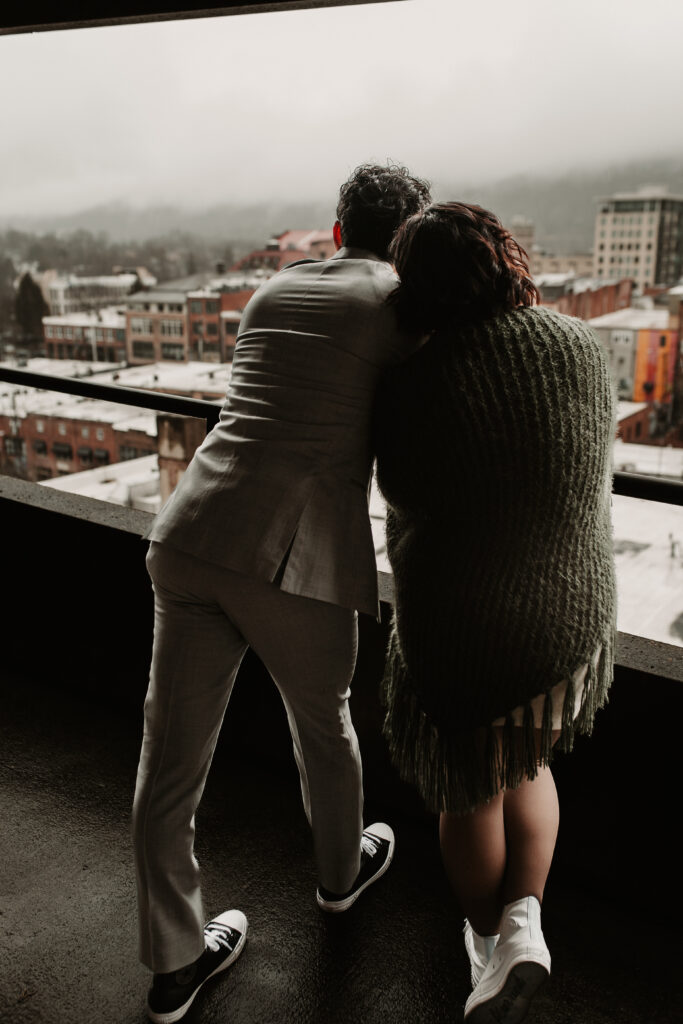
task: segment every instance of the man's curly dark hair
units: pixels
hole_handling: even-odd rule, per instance
[[[341,186],[336,214],[340,225],[343,246],[365,249],[387,260],[389,244],[399,225],[408,217],[420,211],[431,202],[429,183],[410,174],[406,167],[392,164],[382,165],[364,164],[356,168],[348,180]]]

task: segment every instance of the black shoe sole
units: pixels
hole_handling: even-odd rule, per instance
[[[542,965],[532,961],[525,961],[513,966],[502,990],[485,1002],[477,1006],[466,1018],[466,1024],[518,1024],[525,1019],[529,1011],[531,1001],[548,977],[548,972]]]

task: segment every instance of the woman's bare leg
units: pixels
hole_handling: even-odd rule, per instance
[[[446,874],[461,908],[475,931],[483,937],[498,933],[503,906],[521,897],[533,895],[541,902],[553,855],[559,823],[559,808],[554,781],[548,766],[540,768],[534,780],[525,780],[518,788],[501,792],[487,804],[466,815],[457,815],[447,812],[441,813],[439,829],[442,858]],[[553,741],[560,735],[553,732]]]
[[[502,791],[488,803],[469,814],[460,816],[447,812],[441,813],[439,829],[441,852],[446,874],[461,907],[473,928],[480,936],[490,936],[498,933],[503,904],[503,888],[507,857],[504,817],[504,795]]]
[[[554,851],[559,824],[559,807],[557,793],[550,767],[540,767],[537,777],[532,781],[526,780],[516,789],[507,790],[504,794],[503,809],[507,855],[505,874],[502,892],[502,903],[507,904],[527,896],[534,896],[542,903],[544,890]]]

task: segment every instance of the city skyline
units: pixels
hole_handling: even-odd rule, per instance
[[[625,160],[680,155],[681,75],[678,51],[683,32],[683,7],[668,0],[652,0],[645,13],[636,1],[601,5],[579,0],[560,13],[537,0],[524,0],[513,8],[500,0],[465,9],[444,0],[410,0],[394,3],[0,37],[0,85],[6,98],[0,118],[4,155],[0,172],[0,214],[68,213],[101,203],[176,203],[197,208],[215,203],[328,198],[358,162],[394,159],[433,181],[435,191],[454,183],[490,182],[515,174],[550,174]]]

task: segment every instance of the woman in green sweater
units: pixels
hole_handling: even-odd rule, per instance
[[[421,333],[425,343],[385,378],[375,406],[379,486],[387,502],[387,549],[395,579],[396,603],[384,684],[385,732],[397,770],[420,791],[428,808],[440,814],[440,843],[447,876],[466,915],[465,945],[471,961],[473,990],[464,1009],[468,1024],[516,1024],[525,1017],[531,996],[550,972],[550,957],[540,925],[540,906],[555,844],[559,817],[557,796],[549,764],[555,747],[570,751],[575,733],[590,733],[596,711],[605,703],[611,679],[615,630],[615,580],[610,519],[611,453],[615,429],[613,390],[604,353],[592,330],[583,322],[534,305],[538,298],[524,253],[494,215],[475,205],[437,203],[406,221],[394,240],[393,257],[401,282],[393,297],[403,327]]]

